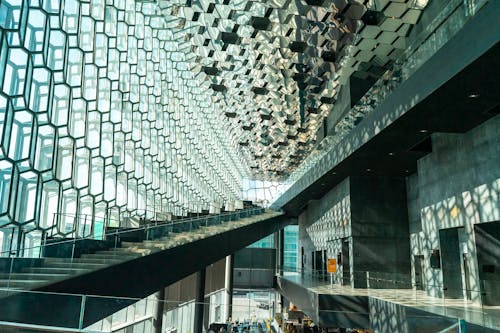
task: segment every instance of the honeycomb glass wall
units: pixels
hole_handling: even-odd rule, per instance
[[[9,250],[37,244],[45,232],[63,237],[88,236],[102,224],[117,225],[124,216],[154,218],[155,214],[171,212],[178,215],[230,205],[241,198],[242,177],[247,173],[238,154],[230,145],[227,130],[219,125],[221,115],[214,111],[214,104],[202,94],[188,63],[190,55],[180,51],[185,47],[163,17],[158,16],[156,4],[121,0],[107,1],[40,1],[3,0],[0,5],[0,245],[3,255],[9,255]]]

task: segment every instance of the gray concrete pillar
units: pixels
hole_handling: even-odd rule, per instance
[[[155,316],[153,321],[154,331],[156,333],[161,333],[162,331],[162,324],[164,308],[165,296],[165,288],[160,289],[156,294],[156,305]]]
[[[204,307],[205,285],[206,271],[205,267],[196,273],[196,281],[195,286],[196,294],[195,303],[194,320],[194,324],[193,333],[202,333],[203,329]]]
[[[233,291],[233,283],[234,261],[234,255],[230,255],[226,257],[225,270],[225,280],[226,298],[225,303],[226,309],[225,314],[226,312],[226,319],[228,322],[231,317],[232,319]]]
[[[284,228],[279,231],[279,265],[283,271],[285,269],[284,264],[284,241],[285,243],[284,236]]]
[[[276,267],[276,272],[279,274],[281,274],[283,269],[280,265],[280,253],[279,249],[280,239],[279,235],[280,231],[279,230],[274,233],[274,247],[276,250],[276,255],[275,259]]]

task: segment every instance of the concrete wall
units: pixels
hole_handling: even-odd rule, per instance
[[[484,293],[483,300],[483,304],[488,305],[499,305],[500,299],[500,221],[497,222],[485,223],[475,225],[475,236],[477,247],[477,256],[479,271],[479,275]]]
[[[353,260],[355,272],[354,286],[365,287],[363,281],[366,281],[366,272],[376,275],[379,287],[400,288],[409,285],[410,272],[408,219],[405,180],[401,178],[397,178],[370,176],[358,176],[350,178],[352,223],[351,231],[353,243]],[[401,282],[408,281],[406,285]],[[371,287],[377,287],[374,283]]]
[[[234,261],[233,282],[234,288],[250,289],[251,288],[273,288],[276,265],[276,249],[266,248],[244,248],[234,254]]]
[[[178,304],[184,303],[195,299],[196,295],[196,272],[172,284],[165,288],[165,299],[169,301],[165,310],[177,307]],[[207,295],[225,288],[225,268],[226,260],[222,259],[206,267],[205,290],[205,294]]]
[[[500,116],[496,116],[483,124],[464,134],[453,134],[437,133],[432,135],[433,152],[427,155],[418,161],[417,175],[413,175],[407,179],[408,202],[411,225],[411,249],[413,266],[413,255],[422,254],[425,259],[425,279],[427,294],[438,297],[442,296],[443,279],[441,269],[430,269],[429,258],[431,250],[440,248],[439,229],[464,227],[458,251],[466,254],[468,268],[470,273],[462,278],[467,280],[472,290],[471,295],[473,301],[480,302],[479,290],[480,286],[474,232],[474,224],[500,220]],[[462,274],[458,267],[457,274]],[[420,216],[419,221],[414,218]]]
[[[336,281],[339,282],[341,275],[355,287],[366,287],[367,271],[381,281],[406,280],[406,285],[399,284],[395,285],[373,284],[372,287],[388,288],[410,286],[410,260],[407,205],[405,182],[404,178],[393,178],[372,176],[368,177],[355,176],[346,179],[330,191],[320,200],[310,202],[306,210],[299,217],[299,253],[302,246],[306,259],[305,268],[306,272],[312,270],[312,251],[326,250],[328,258],[336,258],[341,251],[345,257],[348,248],[341,249],[343,241],[348,240],[350,276],[345,274],[340,266]]]
[[[351,233],[351,224],[350,193],[349,180],[346,179],[331,190],[322,198],[318,200],[310,202],[307,208],[299,217],[299,235],[298,250],[300,255],[302,246],[306,257],[304,270],[308,271],[312,270],[312,262],[311,252],[318,250],[327,250],[327,256],[335,259],[342,248],[342,238],[350,237]],[[301,259],[299,257],[299,268]]]

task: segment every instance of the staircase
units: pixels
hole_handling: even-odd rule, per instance
[[[27,290],[35,290],[69,278],[89,273],[155,253],[173,248],[231,230],[243,227],[254,223],[281,215],[280,213],[269,210],[262,210],[259,214],[233,221],[209,226],[195,225],[191,231],[171,232],[165,236],[156,239],[146,240],[139,242],[121,241],[118,247],[87,254],[83,254],[78,258],[43,258],[39,267],[24,268],[18,272],[10,274],[6,273],[0,274],[0,289]]]
[[[11,274],[3,274],[0,278],[0,322],[15,322],[36,325],[76,328],[87,327],[100,320],[217,261],[288,225],[294,221],[275,211],[260,209],[252,214],[247,209],[230,215],[215,215],[174,223],[166,223],[141,229],[136,229],[120,232],[105,241],[98,241],[99,250],[92,253],[81,254],[76,258],[51,258],[31,259],[30,266],[20,269],[18,264]],[[65,313],[58,317],[53,313]],[[110,245],[106,248],[103,243]],[[15,258],[20,261],[25,259]]]

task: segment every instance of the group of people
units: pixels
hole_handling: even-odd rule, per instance
[[[291,322],[287,323],[285,323],[283,329],[284,333],[324,333],[324,331],[320,330],[318,326],[311,322],[311,324],[306,324],[298,325]]]
[[[209,327],[208,333],[265,333],[265,326],[262,325],[262,323],[256,323],[252,324],[248,323],[241,323],[237,321],[232,323],[226,324],[212,323]]]

